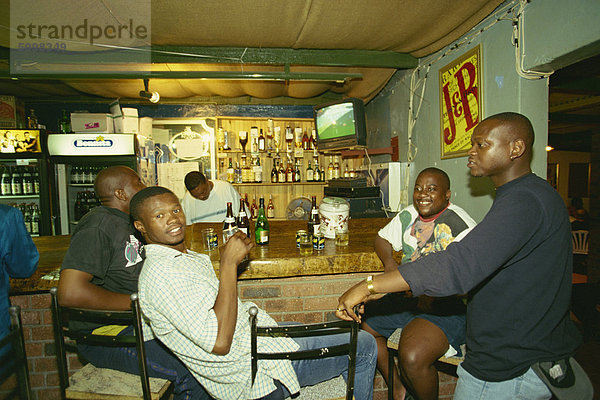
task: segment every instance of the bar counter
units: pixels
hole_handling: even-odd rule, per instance
[[[307,221],[270,221],[270,244],[263,246],[255,246],[250,253],[250,262],[240,274],[240,280],[324,275],[382,271],[383,267],[373,248],[373,242],[378,230],[390,220],[383,218],[351,219],[349,223],[349,245],[344,247],[336,246],[333,239],[326,239],[324,249],[320,251],[314,250],[311,256],[301,256],[295,244],[295,234],[298,229],[307,229]],[[11,279],[11,295],[42,293],[57,285],[57,271],[69,245],[70,235],[37,237],[33,239],[40,254],[39,266],[33,276],[27,279]],[[202,249],[202,228],[213,227],[219,236],[219,245],[222,243],[221,235],[222,223],[196,223],[186,230],[186,243],[191,250],[203,252],[209,255],[217,272],[219,267],[219,252],[215,250],[209,252]]]

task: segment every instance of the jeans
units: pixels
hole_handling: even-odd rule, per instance
[[[182,362],[158,340],[154,339],[145,342],[145,346],[148,370],[148,376],[153,377],[167,379],[174,383],[174,400],[207,400],[211,398]],[[137,356],[137,349],[133,347],[114,347],[94,346],[79,344],[78,349],[80,354],[95,367],[102,368],[108,368],[139,375],[139,370]],[[129,326],[119,334],[132,335],[133,327]]]
[[[354,385],[354,399],[359,400],[371,400],[373,396],[373,381],[375,372],[377,353],[377,347],[374,337],[370,334],[361,330],[358,336],[355,376]],[[292,360],[292,365],[297,375],[301,387],[314,385],[342,375],[346,380],[348,376],[348,356],[337,356],[326,358],[307,360]],[[336,335],[296,338],[292,338],[300,345],[300,351],[345,343],[349,342],[349,334],[338,334]],[[263,399],[268,400],[283,399],[291,395],[280,382],[276,381],[277,389]]]
[[[550,399],[552,395],[549,389],[540,378],[536,375],[534,371],[530,368],[522,375],[506,381],[496,382],[489,382],[480,380],[471,375],[459,365],[457,370],[458,380],[454,395],[454,400],[481,400],[485,399],[494,400],[513,400],[517,399],[528,400],[543,400]]]

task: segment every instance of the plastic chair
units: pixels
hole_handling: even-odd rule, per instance
[[[251,361],[252,385],[255,379],[258,368],[258,360],[263,359],[287,359],[292,360],[324,358],[345,355],[349,356],[348,373],[348,378],[346,384],[346,399],[349,400],[353,399],[354,387],[354,378],[356,366],[356,356],[359,324],[353,321],[335,321],[322,323],[278,326],[270,327],[257,327],[257,320],[258,308],[253,306],[248,311],[250,315],[251,333]],[[276,337],[298,337],[321,336],[344,333],[350,333],[350,339],[348,343],[325,348],[321,348],[301,351],[280,353],[261,353],[257,351],[257,336]]]
[[[588,237],[589,231],[585,230],[577,230],[572,232],[572,236],[573,254],[579,254],[588,255]]]
[[[121,311],[96,310],[59,306],[57,296],[57,287],[50,289],[58,371],[62,398],[75,399],[130,399],[134,398],[148,400],[159,399],[166,391],[171,383],[167,379],[148,378],[140,309],[137,293],[131,294],[131,311]],[[140,376],[110,369],[96,368],[89,363],[69,378],[68,365],[66,355],[67,350],[77,352],[72,342],[67,343],[66,338],[85,344],[92,345],[124,347],[135,347],[137,351]],[[134,325],[134,335],[126,335],[112,336],[92,334],[86,330],[76,329],[70,326],[70,322],[90,322],[107,325]]]
[[[7,352],[0,359],[0,384],[5,382],[11,376],[15,374],[17,379],[18,387],[13,390],[6,398],[12,398],[18,393],[19,399],[24,400],[32,399],[29,380],[28,367],[25,349],[19,306],[13,306],[9,308],[10,322],[10,333],[0,340],[0,349],[4,351],[6,348]]]

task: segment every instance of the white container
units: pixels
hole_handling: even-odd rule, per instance
[[[114,119],[115,133],[139,133],[138,110],[134,108],[128,108],[124,107],[120,110],[122,111],[122,116],[114,116],[113,114]]]
[[[71,129],[77,133],[114,133],[113,125],[113,121],[111,114],[99,113],[71,113]]]
[[[342,198],[336,197],[325,197],[319,205],[319,212],[321,220],[321,225],[320,229],[326,238],[335,239],[335,231],[348,232],[348,224],[350,207],[348,202]]]
[[[138,133],[144,136],[149,139],[152,139],[152,124],[153,118],[149,117],[143,117],[139,118],[139,126]]]

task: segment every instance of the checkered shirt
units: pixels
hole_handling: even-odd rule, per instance
[[[243,303],[238,299],[238,313],[236,327],[230,351],[225,355],[212,354],[218,331],[218,321],[213,309],[219,289],[219,282],[208,256],[190,251],[183,253],[165,246],[151,244],[146,246],[146,260],[139,278],[139,289],[140,303],[144,317],[151,327],[156,337],[176,354],[204,387],[214,398],[228,400],[261,398],[276,389],[272,379],[277,379],[285,385],[291,393],[299,392],[299,382],[289,360],[259,360],[255,384],[251,385],[250,329],[248,309],[255,304]],[[259,352],[277,352],[296,351],[299,346],[290,338],[268,338],[258,337],[258,348]],[[277,323],[264,311],[260,311],[258,322],[260,326],[273,326]]]

